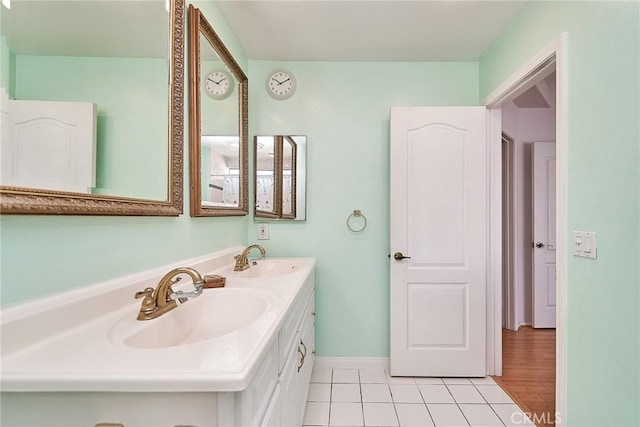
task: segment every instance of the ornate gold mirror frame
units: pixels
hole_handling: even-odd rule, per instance
[[[282,207],[281,217],[285,219],[296,219],[297,171],[297,145],[291,136],[285,134],[282,138],[282,144],[281,162],[282,164],[281,179],[282,191],[281,189]],[[285,198],[289,201],[285,204]],[[288,171],[288,180],[287,176]]]
[[[168,191],[166,200],[150,200],[124,197],[31,189],[16,187],[0,186],[0,213],[5,214],[93,215],[172,216],[179,216],[183,211],[183,193],[184,91],[185,7],[184,0],[170,0],[170,38],[169,83],[168,170]]]
[[[248,214],[248,79],[238,64],[199,9],[189,4],[189,48],[190,128],[190,211],[192,217],[213,216],[239,216]],[[239,106],[238,113],[239,157],[239,191],[238,206],[231,207],[210,205],[205,205],[202,200],[202,147],[201,140],[202,136],[201,115],[201,70],[200,39],[201,35],[207,40],[215,52],[230,71],[237,82]]]

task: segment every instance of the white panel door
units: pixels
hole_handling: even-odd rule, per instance
[[[35,101],[23,100],[9,100],[8,135],[3,134],[0,143],[0,151],[2,159],[2,185],[72,192],[90,193],[95,184],[96,154],[96,104],[84,102]]]
[[[549,142],[534,142],[533,147],[533,192],[533,238],[534,242],[533,257],[533,328],[555,328],[556,324],[556,224],[555,220],[556,216],[556,168],[555,143]]]
[[[391,108],[390,221],[390,373],[394,376],[486,376],[486,324],[487,196],[486,111],[484,107],[420,107],[420,108]]]

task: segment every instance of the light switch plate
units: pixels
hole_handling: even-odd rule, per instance
[[[597,237],[595,232],[573,231],[573,237],[572,241],[573,249],[573,256],[595,259],[597,258]]]
[[[257,236],[258,240],[267,240],[270,238],[269,235],[269,224],[267,223],[262,223],[258,224],[258,229]]]

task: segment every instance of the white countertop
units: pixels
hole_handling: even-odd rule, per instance
[[[284,276],[256,279],[245,279],[227,276],[226,289],[259,289],[272,295],[273,305],[257,320],[240,330],[209,340],[172,347],[143,349],[130,347],[112,338],[112,329],[120,320],[128,316],[135,319],[140,308],[140,300],[133,300],[133,294],[105,314],[93,319],[85,317],[76,327],[60,330],[43,340],[3,356],[1,362],[1,391],[107,391],[146,392],[157,391],[206,392],[239,391],[247,387],[262,355],[275,338],[294,301],[303,291],[303,285],[316,264],[314,258],[294,258],[300,269]],[[91,309],[79,300],[65,307],[66,312],[74,309],[91,313]],[[3,341],[13,339],[4,333],[15,334],[15,326],[11,329],[3,330]],[[188,302],[172,310],[189,310]],[[210,274],[220,270],[197,270],[202,274]],[[217,289],[205,289],[204,294],[215,293]],[[118,300],[114,298],[104,298],[109,302]]]

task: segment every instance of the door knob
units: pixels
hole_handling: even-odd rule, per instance
[[[545,246],[544,243],[540,242],[537,242],[535,245],[536,248],[543,248]]]
[[[396,252],[393,257],[396,261],[400,261],[404,259],[409,259],[412,257],[405,256],[400,252]]]

